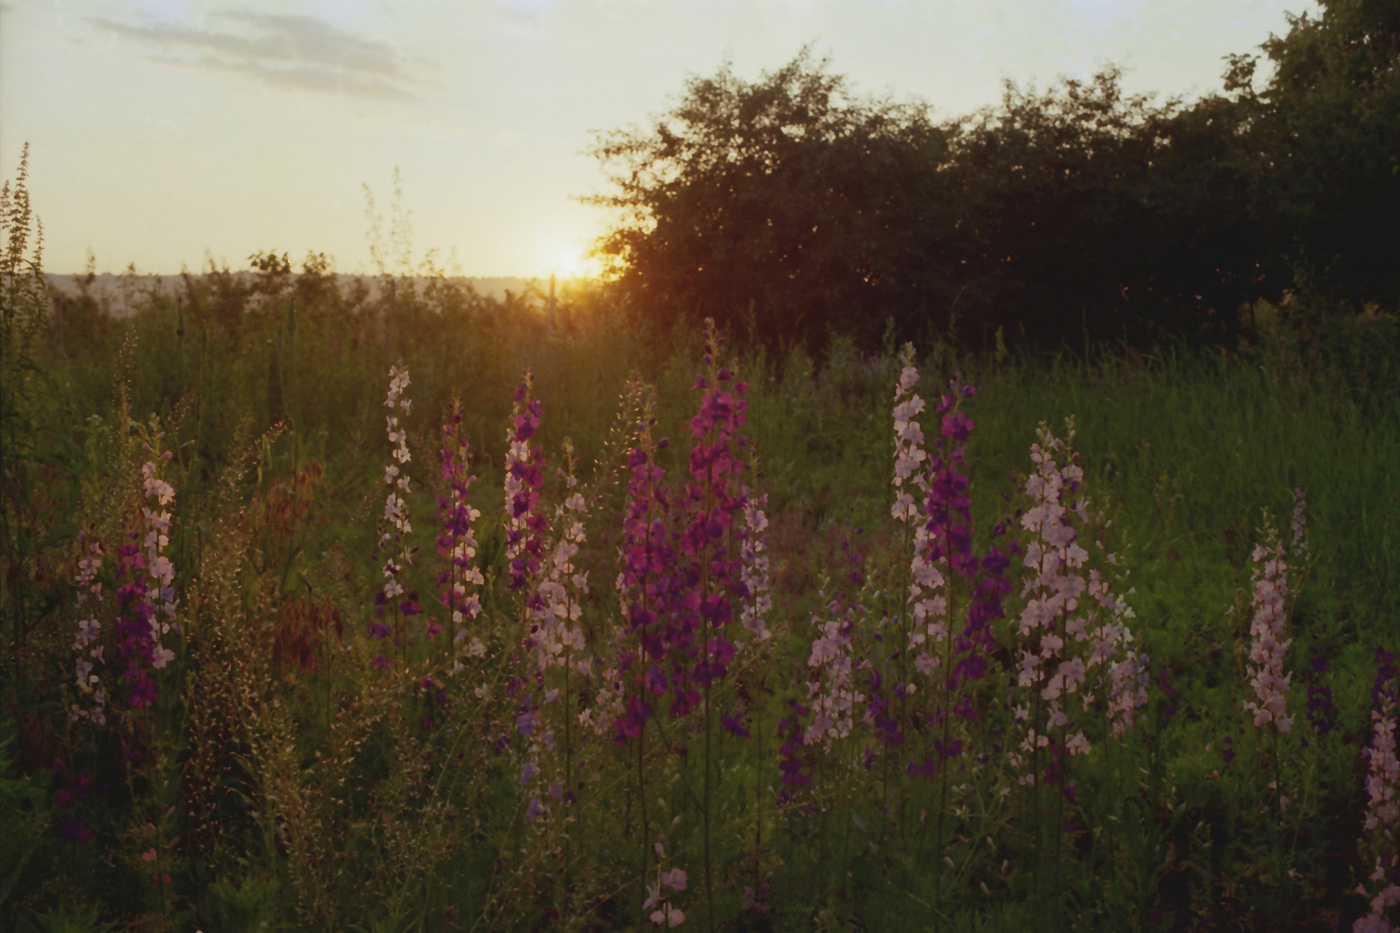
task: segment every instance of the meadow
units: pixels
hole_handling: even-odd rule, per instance
[[[1237,350],[1090,346],[1048,355],[1006,346],[971,354],[939,338],[869,352],[822,333],[767,350],[711,328],[657,335],[581,283],[566,288],[553,331],[528,299],[490,300],[428,278],[370,292],[272,261],[242,280],[216,269],[128,301],[135,313],[117,318],[76,281],[57,312],[13,261],[6,279],[4,660],[0,668],[0,917],[17,930],[593,930],[1390,929],[1400,918],[1394,653],[1400,608],[1400,327],[1385,313],[1326,319],[1261,305],[1254,335]]]

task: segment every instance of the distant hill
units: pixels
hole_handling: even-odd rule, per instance
[[[96,276],[87,290],[118,315],[129,313],[144,297],[154,292],[175,296],[183,290],[182,276],[137,275],[104,273]],[[518,277],[478,277],[446,276],[447,282],[469,285],[479,294],[503,300],[507,291],[519,295],[533,283],[541,290],[548,290],[548,281]],[[83,274],[45,274],[53,294],[71,296],[78,293]],[[372,296],[384,286],[381,277],[337,274],[335,278],[342,291],[358,279],[366,282]],[[232,272],[235,279],[251,279],[259,274],[251,271]],[[420,286],[430,281],[425,277],[410,277]],[[203,273],[192,278],[203,279]]]

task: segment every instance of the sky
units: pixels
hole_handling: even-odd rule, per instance
[[[1123,67],[1127,91],[1191,99],[1220,90],[1225,54],[1249,52],[1289,27],[1285,13],[1317,13],[1314,0],[432,0],[138,0],[134,2],[0,0],[0,178],[13,181],[23,145],[29,142],[29,195],[44,228],[43,267],[50,273],[80,273],[93,257],[96,271],[170,275],[217,265],[242,270],[254,252],[286,252],[297,266],[310,250],[328,255],[339,273],[373,272],[367,187],[385,246],[394,227],[408,232],[415,267],[433,250],[439,269],[474,276],[580,274],[582,252],[606,227],[610,215],[578,198],[609,191],[605,168],[589,154],[598,132],[645,126],[678,102],[688,77],[711,77],[726,63],[745,81],[782,67],[806,44],[860,94],[931,104],[935,119],[955,118],[999,101],[1005,81],[1044,89],[1063,77],[1086,78],[1110,63]],[[394,223],[396,200],[408,223]]]

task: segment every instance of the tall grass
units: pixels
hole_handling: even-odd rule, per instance
[[[1105,350],[1084,357],[962,356],[945,346],[864,354],[838,341],[821,357],[726,351],[712,332],[660,350],[589,294],[564,303],[557,336],[530,310],[439,287],[364,293],[273,273],[245,284],[216,271],[186,280],[179,305],[154,294],[126,321],[80,295],[68,305],[97,322],[81,352],[45,329],[41,302],[5,346],[26,391],[5,397],[27,439],[6,452],[7,572],[0,911],[15,928],[279,929],[618,929],[701,924],[713,929],[1296,928],[1361,920],[1387,888],[1386,816],[1368,816],[1392,760],[1393,687],[1376,688],[1378,648],[1395,646],[1400,398],[1394,319],[1346,320],[1320,336],[1277,325],[1241,353]],[[1256,728],[1250,649],[1265,516],[1291,513],[1305,489],[1308,574],[1287,576],[1287,733]],[[143,671],[158,689],[153,705],[135,702],[113,638],[174,600],[175,617]],[[926,452],[894,486],[896,418]],[[1061,561],[1036,583],[1025,561],[1032,547]],[[1083,605],[1030,606],[1083,584]],[[168,545],[145,540],[172,501]]]

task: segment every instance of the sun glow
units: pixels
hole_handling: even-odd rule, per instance
[[[580,243],[561,240],[547,246],[542,252],[544,257],[544,267],[542,271],[545,275],[553,274],[562,279],[591,278],[597,276],[601,270],[599,263],[585,255],[587,249]]]

